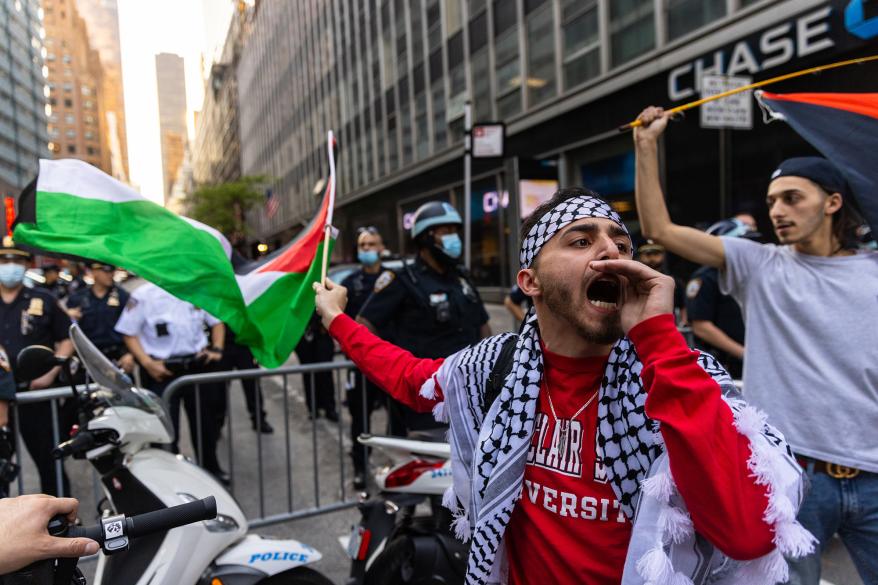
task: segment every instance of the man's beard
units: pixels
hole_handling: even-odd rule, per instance
[[[608,315],[600,321],[588,320],[583,317],[583,313],[573,303],[571,291],[559,285],[545,283],[543,290],[543,300],[550,311],[571,324],[582,338],[588,342],[600,345],[609,345],[619,340],[624,334],[618,313]]]

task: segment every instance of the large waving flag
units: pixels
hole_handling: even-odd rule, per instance
[[[818,93],[776,94],[765,92],[757,92],[757,98],[772,117],[786,122],[836,166],[845,177],[874,233],[878,233],[878,93]]]
[[[117,265],[132,271],[174,295],[206,310],[234,330],[238,341],[249,346],[260,364],[276,368],[287,359],[298,342],[315,308],[312,284],[320,280],[325,228],[331,217],[335,193],[334,140],[329,132],[330,173],[322,202],[314,218],[295,240],[266,258],[250,263],[239,262],[229,243],[217,230],[193,220],[176,215],[88,164],[77,160],[40,160],[38,180],[22,193],[14,235],[16,242],[46,252],[77,256]]]

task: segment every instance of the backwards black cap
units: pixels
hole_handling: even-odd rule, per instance
[[[772,180],[785,176],[790,176],[804,178],[812,181],[830,193],[840,193],[845,201],[852,197],[852,192],[846,180],[839,170],[827,159],[820,157],[798,157],[785,160],[779,166],[771,175]]]

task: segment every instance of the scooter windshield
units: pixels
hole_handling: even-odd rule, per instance
[[[157,396],[148,390],[136,388],[129,377],[104,355],[87,337],[75,323],[70,328],[70,338],[89,376],[100,387],[91,394],[92,399],[109,407],[131,407],[157,416],[163,423],[170,437],[174,436],[173,426],[165,409]]]

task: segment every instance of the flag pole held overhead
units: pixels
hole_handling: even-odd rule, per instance
[[[692,109],[709,102],[717,100],[733,95],[790,79],[820,72],[827,70],[878,60],[878,55],[847,60],[794,72],[729,90],[709,97],[701,99],[667,110],[668,115],[672,115]],[[619,132],[625,132],[642,125],[641,120],[635,120],[618,128]]]
[[[328,207],[324,229],[324,244],[322,252],[322,260],[321,279],[320,281],[325,287],[326,283],[330,243],[332,235],[332,226],[336,188],[335,159],[334,155],[335,145],[334,133],[330,129],[327,134],[327,143],[330,177],[328,187],[329,191],[329,198]]]

